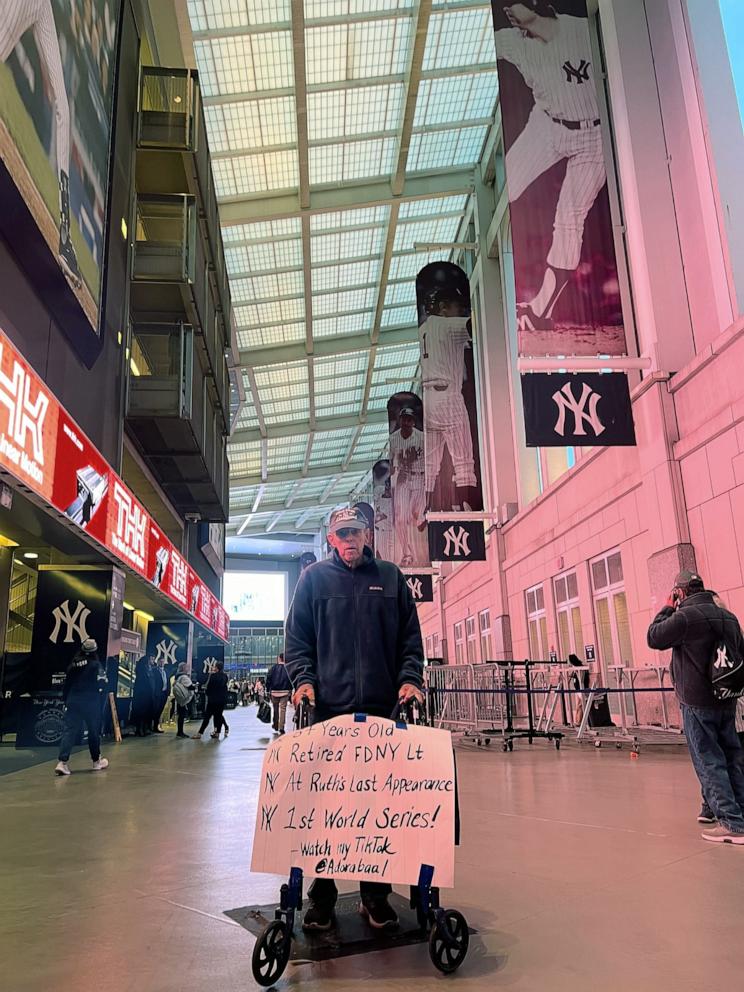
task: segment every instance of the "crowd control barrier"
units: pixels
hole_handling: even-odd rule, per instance
[[[512,750],[515,739],[550,739],[558,748],[562,737],[581,743],[628,745],[637,753],[641,745],[686,744],[672,686],[667,684],[668,668],[656,665],[640,668],[613,665],[609,671],[609,685],[602,685],[601,675],[594,666],[573,666],[550,662],[510,661],[476,665],[432,666],[425,673],[429,719],[433,726],[445,728],[461,740],[487,746],[496,738],[505,750]]]

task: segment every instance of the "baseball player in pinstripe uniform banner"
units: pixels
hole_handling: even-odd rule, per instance
[[[412,406],[403,406],[398,415],[398,428],[390,435],[389,447],[395,533],[399,559],[396,563],[403,567],[418,567],[429,564],[428,553],[428,542],[425,515],[426,504],[425,483],[424,432],[416,427],[416,412]]]
[[[0,156],[88,318],[96,327],[103,261],[117,32],[122,0],[0,0]]]
[[[625,341],[619,303],[617,273],[606,189],[606,175],[593,55],[584,0],[506,2],[493,0],[506,150],[505,166],[513,229],[518,321],[521,354],[570,353],[625,353]],[[552,239],[546,257],[540,241],[552,216]],[[590,243],[584,252],[588,218],[595,204]],[[583,260],[583,283],[574,277]],[[574,294],[566,293],[572,282],[577,283]],[[564,294],[570,297],[562,307],[557,307]],[[550,173],[552,181],[537,182]],[[573,332],[576,346],[566,338]],[[562,311],[562,322],[557,320],[557,308]],[[517,73],[503,69],[507,62]],[[553,191],[559,182],[557,202]]]
[[[424,267],[417,276],[417,295],[423,393],[426,505],[429,512],[478,511],[483,509],[477,436],[477,418],[471,333],[469,278],[456,264],[437,261]]]

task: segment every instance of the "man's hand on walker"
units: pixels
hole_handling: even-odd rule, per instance
[[[293,706],[298,707],[303,699],[307,700],[308,704],[311,706],[315,706],[315,694],[313,686],[309,684],[302,684],[295,692],[292,698],[292,702]]]
[[[423,705],[424,701],[424,696],[422,691],[416,686],[410,683],[406,683],[400,686],[398,697],[399,704],[404,704],[416,701],[419,705]]]

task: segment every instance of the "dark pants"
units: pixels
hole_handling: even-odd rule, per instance
[[[693,765],[701,785],[703,794],[720,824],[732,831],[744,833],[744,755],[735,728],[734,705],[712,708],[692,707],[682,703],[683,724]]]
[[[152,727],[153,731],[157,731],[160,721],[168,696],[167,690],[163,690],[155,697],[154,704],[154,709],[152,721]]]
[[[59,754],[59,761],[68,762],[71,751],[78,739],[84,722],[88,732],[88,743],[91,759],[96,762],[100,757],[100,731],[102,719],[102,706],[100,696],[71,698],[67,700],[65,714],[65,731],[61,742]]]
[[[214,721],[214,732],[218,734],[224,726],[228,731],[229,729],[223,715],[224,703],[213,703],[208,701],[206,707],[201,725],[199,729],[199,734],[203,734],[212,718]]]
[[[189,713],[189,708],[186,706],[177,705],[177,734],[184,734],[184,723]]]
[[[314,905],[324,909],[331,909],[335,905],[338,894],[336,884],[332,879],[322,878],[315,878],[308,892],[308,896]],[[363,902],[380,900],[388,897],[392,891],[391,885],[383,883],[360,882],[360,894]]]

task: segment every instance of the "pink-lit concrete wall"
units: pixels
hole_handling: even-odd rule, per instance
[[[732,274],[741,260],[735,256],[721,204],[730,201],[719,186],[685,0],[657,0],[653,2],[600,0],[629,268],[640,351],[652,359],[652,369],[632,391],[637,447],[593,450],[489,538],[488,561],[445,572],[437,584],[434,603],[419,608],[423,632],[446,641],[449,662],[454,661],[454,625],[488,607],[492,618],[493,659],[530,657],[525,590],[543,583],[549,646],[559,647],[552,579],[561,573],[576,570],[584,642],[594,644],[602,664],[589,564],[592,558],[617,549],[621,554],[629,618],[630,656],[621,660],[638,668],[669,660],[645,646],[649,621],[665,600],[680,567],[697,567],[706,582],[744,620],[744,327]],[[639,715],[659,723],[660,704],[645,696]],[[517,466],[525,454],[518,450],[519,416],[512,411]],[[498,479],[503,456],[494,449],[490,475]],[[651,672],[642,684],[654,684]]]

